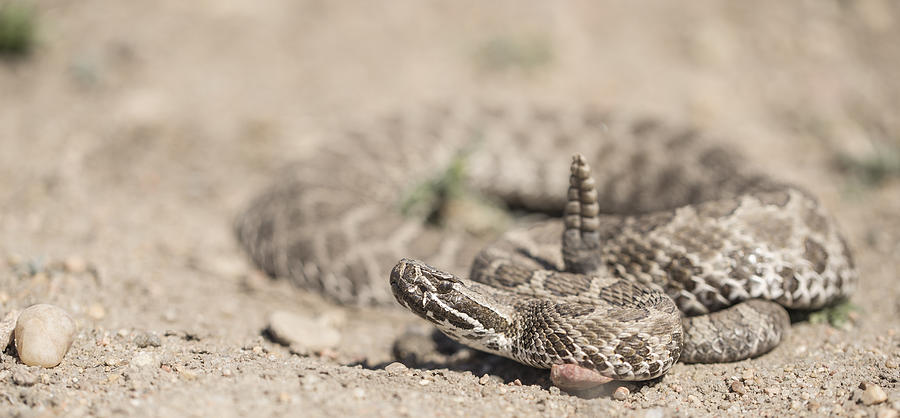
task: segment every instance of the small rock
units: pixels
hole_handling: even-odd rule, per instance
[[[748,369],[744,369],[741,376],[744,381],[751,380],[754,378],[755,370],[751,368],[746,368]]]
[[[233,374],[232,371],[230,369],[227,368],[222,370],[222,376],[227,377],[233,376],[231,375]]]
[[[154,355],[155,354],[145,351],[141,351],[134,355],[129,363],[134,367],[139,368],[146,368],[150,367],[154,368],[159,367],[159,362]]]
[[[194,380],[198,377],[198,373],[192,370],[186,369],[180,369],[178,370],[180,374],[185,380],[190,381]]]
[[[385,371],[391,374],[398,374],[404,372],[409,369],[403,364],[398,362],[393,362],[385,367]]]
[[[34,385],[37,381],[37,376],[33,373],[24,368],[21,368],[15,371],[14,371],[12,376],[14,384],[21,386],[30,386]]]
[[[161,346],[161,341],[158,335],[154,333],[144,332],[139,332],[133,337],[133,341],[136,346],[140,348],[153,347],[157,347]]]
[[[889,359],[885,361],[885,367],[891,369],[898,368],[898,361],[894,359]]]
[[[569,391],[575,390],[576,391],[594,388],[607,383],[614,379],[604,376],[595,370],[583,367],[573,364],[556,364],[551,367],[550,374],[550,380],[556,386],[564,390]]]
[[[55,306],[47,304],[38,304],[25,309],[18,318],[15,330],[15,344],[20,360],[26,365],[36,365],[49,368],[59,365],[72,344],[76,328],[75,323],[67,312]]]
[[[490,382],[490,378],[488,374],[484,374],[480,379],[479,377],[479,384],[484,385],[485,385]]]
[[[626,399],[630,393],[629,389],[623,386],[619,386],[615,391],[613,395],[613,398],[617,400],[622,401]]]
[[[431,382],[431,381],[426,379],[422,379],[417,383],[422,386],[426,386],[430,384]]]
[[[17,319],[20,312],[19,310],[12,310],[6,314],[6,315],[0,323],[0,352],[4,351],[8,345],[12,342],[13,332],[15,328]]]
[[[745,387],[743,383],[741,381],[737,380],[732,382],[730,386],[732,391],[737,394],[740,395],[745,395],[746,393]]]
[[[70,256],[63,261],[63,266],[66,271],[70,273],[78,274],[83,273],[87,270],[88,264],[84,258],[77,256]]]
[[[867,406],[881,403],[887,400],[887,396],[883,389],[879,386],[871,383],[867,383],[861,396],[861,401]]]
[[[322,321],[285,311],[275,311],[269,317],[267,329],[273,340],[290,347],[298,346],[310,351],[315,352],[338,346],[342,335],[334,328]]]
[[[95,320],[99,320],[105,317],[106,313],[105,309],[102,305],[98,303],[94,303],[88,307],[86,313],[90,318]]]

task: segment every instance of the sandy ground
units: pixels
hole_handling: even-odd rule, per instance
[[[500,2],[165,0],[143,3],[100,0],[71,1],[38,1],[40,44],[30,59],[0,62],[0,314],[43,301],[68,309],[80,326],[74,344],[61,366],[51,369],[26,368],[9,350],[0,355],[0,415],[193,416],[349,415],[406,416],[724,415],[804,415],[895,416],[900,408],[900,289],[900,181],[890,163],[900,146],[900,10],[890,1],[644,2],[632,9],[619,2]],[[676,366],[660,380],[636,384],[612,384],[597,393],[574,396],[550,387],[545,373],[433,339],[428,325],[397,309],[346,309],[257,274],[239,250],[228,228],[235,213],[285,163],[310,154],[324,133],[366,116],[418,103],[473,98],[592,103],[696,125],[744,151],[759,167],[813,190],[837,217],[855,254],[862,281],[853,301],[859,308],[844,328],[799,321],[783,345],[761,358],[729,364]],[[297,354],[263,336],[268,314],[280,309],[308,317],[325,316],[342,337],[339,346],[323,352]],[[861,401],[862,384],[877,385],[888,395],[885,401],[869,406]],[[621,401],[611,395],[622,385],[630,391]],[[862,161],[848,171],[835,162]],[[409,367],[384,367],[400,359]]]

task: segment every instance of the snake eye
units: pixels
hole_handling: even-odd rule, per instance
[[[437,286],[437,291],[440,293],[447,293],[451,291],[453,287],[453,282],[448,280],[446,281],[440,281]]]

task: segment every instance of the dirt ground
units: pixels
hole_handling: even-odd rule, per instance
[[[0,314],[44,301],[70,311],[80,327],[73,346],[60,367],[45,369],[23,366],[9,349],[0,356],[0,416],[349,416],[562,416],[833,415],[893,417],[900,411],[900,161],[900,8],[892,1],[639,2],[419,1],[160,0],[155,2],[38,0],[39,43],[29,58],[0,60]],[[550,387],[546,373],[433,340],[428,325],[400,309],[347,309],[258,274],[236,245],[229,226],[234,215],[286,163],[311,154],[325,133],[373,115],[425,102],[472,99],[584,102],[695,125],[746,153],[755,166],[812,190],[839,220],[855,255],[862,282],[852,301],[857,307],[844,327],[798,320],[785,343],[761,358],[728,364],[678,365],[656,382],[611,384],[597,392],[575,396]],[[269,314],[282,309],[305,317],[325,317],[342,338],[335,348],[309,354],[283,347],[263,336]],[[888,399],[868,405],[860,385],[880,386]],[[620,401],[611,395],[621,385],[630,392]],[[400,359],[408,366],[384,367]]]

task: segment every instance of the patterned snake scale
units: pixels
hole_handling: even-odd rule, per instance
[[[238,239],[259,267],[272,276],[286,277],[339,303],[362,305],[391,303],[394,299],[459,342],[539,368],[562,364],[575,365],[618,380],[647,380],[663,375],[675,362],[726,362],[757,356],[775,348],[790,325],[785,309],[817,309],[851,295],[858,278],[852,260],[835,222],[808,192],[745,169],[742,159],[688,128],[672,127],[651,119],[625,119],[587,107],[570,109],[538,107],[434,106],[375,121],[369,128],[334,138],[311,158],[291,166],[235,220]],[[563,216],[512,229],[489,246],[461,229],[430,227],[422,218],[400,214],[400,202],[414,186],[445,171],[464,154],[466,187],[513,207]],[[429,264],[454,272],[471,267],[469,280],[437,269]],[[565,162],[572,161],[567,182]]]

